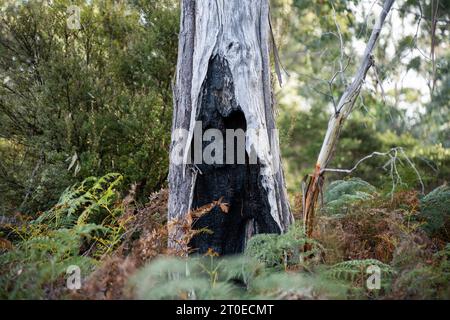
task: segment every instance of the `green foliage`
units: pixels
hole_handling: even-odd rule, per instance
[[[73,265],[80,267],[83,276],[87,276],[92,271],[96,263],[96,259],[112,252],[120,242],[124,231],[124,221],[120,219],[124,211],[117,191],[123,179],[121,175],[116,173],[111,173],[99,178],[91,177],[66,189],[61,196],[57,204],[27,225],[11,228],[11,233],[21,240],[14,242],[14,248],[0,255],[0,297],[12,299],[21,298],[29,299],[55,295],[61,297],[68,293],[65,288],[64,275],[68,266]]]
[[[46,296],[63,296],[69,293],[66,289],[64,278],[67,268],[72,265],[78,266],[81,270],[81,274],[84,278],[92,271],[96,260],[86,256],[80,255],[80,248],[83,238],[89,235],[99,227],[91,225],[81,228],[50,230],[40,230],[42,226],[31,228],[26,235],[27,239],[18,243],[16,247],[12,250],[0,255],[0,299],[40,299]]]
[[[366,259],[364,260],[351,260],[342,262],[334,265],[330,267],[326,272],[327,277],[338,280],[350,281],[354,283],[363,280],[365,286],[365,280],[367,277],[366,270],[367,272],[368,267],[373,266],[379,267],[381,272],[381,278],[390,279],[394,273],[392,267],[377,260],[373,259]]]
[[[326,189],[324,196],[324,201],[326,208],[326,212],[332,214],[345,213],[351,204],[358,201],[371,199],[376,191],[376,188],[367,182],[359,178],[349,178],[351,179],[333,181]]]
[[[418,217],[426,223],[422,227],[431,237],[439,237],[448,243],[450,240],[450,235],[449,231],[450,227],[450,188],[446,185],[442,185],[429,193],[421,199],[421,211]]]
[[[325,277],[335,280],[340,280],[349,283],[350,290],[349,295],[356,298],[361,298],[365,296],[378,295],[381,293],[385,294],[390,288],[395,271],[392,267],[375,259],[366,259],[364,260],[351,260],[342,262],[329,267],[325,272]],[[367,279],[374,270],[370,270],[370,268],[379,268],[380,274],[380,290],[384,290],[382,292],[378,291],[370,291],[367,287]]]
[[[73,228],[90,229],[90,226],[96,226],[95,231],[93,250],[92,256],[100,256],[112,252],[120,242],[122,234],[124,233],[124,225],[128,221],[121,219],[124,211],[118,191],[123,180],[122,174],[114,173],[110,173],[100,178],[90,177],[81,182],[66,189],[61,196],[57,204],[49,210],[45,212],[32,223],[39,225],[45,225],[54,229],[63,228]]]
[[[226,258],[202,257],[184,259],[162,258],[145,266],[132,278],[130,284],[133,288],[137,298],[143,299],[235,299],[300,298],[307,299],[323,297],[334,298],[343,297],[344,292],[343,287],[333,282],[325,283],[318,278],[304,273],[287,273],[265,268],[264,264],[247,256]]]
[[[90,177],[81,182],[68,188],[64,191],[56,205],[36,219],[36,223],[42,224],[45,223],[53,228],[68,227],[75,225],[79,226],[88,223],[93,223],[104,224],[117,218],[124,211],[119,207],[113,207],[118,197],[117,190],[120,186],[124,177],[117,173],[110,173],[100,178]]]
[[[393,147],[402,146],[421,174],[427,190],[445,182],[449,176],[449,100],[449,53],[444,22],[436,24],[436,32],[432,32],[430,24],[424,23],[423,15],[431,13],[430,2],[421,1],[403,1],[398,11],[402,19],[386,23],[384,28],[388,34],[396,29],[398,37],[381,37],[374,54],[377,72],[371,70],[367,75],[365,85],[356,103],[354,111],[345,123],[338,142],[330,168],[351,168],[358,160],[375,151],[386,152]],[[305,175],[312,174],[333,107],[348,84],[353,76],[361,58],[359,54],[369,37],[374,16],[373,8],[362,1],[290,1],[276,0],[271,11],[273,16],[282,62],[292,76],[286,77],[284,87],[276,93],[280,108],[278,123],[288,191],[297,192],[299,183]],[[388,159],[381,157],[374,157],[361,164],[353,174],[375,186],[382,192],[387,191],[390,180],[389,173],[382,169]],[[398,183],[398,188],[405,190],[420,187],[417,175],[405,164],[399,163],[403,183]],[[417,52],[417,48],[430,48],[433,39],[437,53],[433,64]],[[423,82],[430,81],[430,88],[422,84],[420,90],[406,80],[416,79]],[[448,6],[441,3],[439,9],[439,17],[443,19],[449,15]],[[326,173],[330,180],[342,179],[343,174]],[[402,31],[417,30],[417,35]],[[340,73],[341,63],[345,66],[344,73]],[[395,47],[395,53],[391,54],[388,49]],[[398,84],[394,89],[392,83]],[[380,80],[383,87],[380,91]]]
[[[312,239],[309,239],[305,236],[302,225],[297,223],[290,226],[289,230],[285,233],[280,235],[272,234],[259,234],[252,237],[248,242],[245,252],[247,256],[254,258],[263,263],[268,267],[272,267],[277,269],[286,268],[290,266],[299,265],[306,266],[305,257],[319,254],[322,249],[319,243],[318,243]],[[304,253],[304,248],[306,245],[311,246],[309,250]]]
[[[110,172],[121,172],[125,178],[124,188],[134,182],[139,183],[139,195],[160,189],[165,182],[168,168],[168,150],[170,139],[172,97],[171,84],[175,68],[177,49],[178,12],[176,1],[129,1],[115,2],[98,0],[87,1],[56,0],[50,5],[45,1],[30,1],[8,2],[0,4],[0,124],[0,215],[16,210],[31,214],[47,209],[57,201],[57,197],[66,187],[93,175],[100,176]],[[74,4],[81,8],[81,30],[67,29],[67,7]]]
[[[245,281],[241,286],[235,285],[227,280],[234,279],[241,282],[244,279],[248,281],[253,278],[255,273],[262,268],[262,265],[248,259],[238,261],[233,259],[229,260],[219,260],[212,257],[199,257],[186,260],[171,258],[163,259],[159,259],[143,268],[135,277],[132,282],[136,289],[137,297],[143,299],[173,299],[183,297],[187,298],[190,295],[198,299],[223,299],[238,298],[244,294],[245,286]]]
[[[450,149],[445,147],[441,144],[435,144],[437,145],[417,146],[411,151],[411,158],[418,166],[418,168],[422,174],[424,180],[430,188],[434,188],[448,181],[448,177],[450,176]]]
[[[396,289],[403,292],[404,298],[429,299],[450,299],[450,289],[449,285],[450,281],[450,244],[447,244],[444,249],[434,254],[433,259],[433,264],[423,265],[418,265],[407,272],[402,273],[395,283]]]

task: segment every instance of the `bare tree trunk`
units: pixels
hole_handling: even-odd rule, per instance
[[[352,82],[346,89],[341,97],[334,113],[329,120],[327,131],[317,160],[314,172],[309,178],[303,197],[303,219],[306,235],[311,237],[314,221],[314,212],[323,182],[323,174],[332,159],[333,153],[336,147],[343,124],[353,109],[356,100],[359,94],[367,73],[370,68],[374,63],[372,53],[377,41],[385,20],[393,4],[394,0],[386,0],[381,13],[373,29],[364,53],[362,62]]]
[[[284,231],[293,220],[287,198],[279,151],[278,137],[274,134],[275,124],[270,76],[269,48],[270,44],[269,9],[268,0],[182,0],[179,52],[174,98],[174,107],[169,179],[169,220],[182,218],[190,211],[223,198],[223,202],[230,206],[227,214],[217,207],[196,222],[195,228],[209,228],[213,234],[203,233],[192,239],[192,245],[204,253],[209,247],[221,254],[241,252],[248,238],[257,233],[279,233]],[[196,133],[203,133],[209,129],[216,129],[225,136],[228,129],[245,131],[245,163],[218,164],[190,163],[192,153],[196,154]],[[188,133],[187,140],[180,139],[180,128]],[[172,232],[172,237],[169,246],[175,248],[177,244]],[[203,152],[208,145],[200,139],[200,147]],[[174,159],[180,159],[180,140],[182,145],[182,164]],[[223,147],[224,155],[232,149]],[[257,163],[251,162],[252,157],[256,157]]]

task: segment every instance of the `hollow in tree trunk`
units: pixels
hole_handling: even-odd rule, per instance
[[[177,72],[174,93],[174,107],[169,178],[169,219],[182,218],[190,211],[221,199],[230,206],[226,214],[218,205],[197,221],[193,228],[208,228],[213,233],[201,233],[192,239],[190,245],[202,254],[210,248],[221,255],[242,252],[248,239],[256,233],[282,233],[293,220],[288,203],[280,157],[278,138],[276,134],[270,73],[269,49],[270,45],[269,6],[268,0],[182,0],[182,5]],[[224,160],[207,164],[204,159],[197,161],[198,154],[204,155],[217,140],[217,135],[222,135],[226,141],[218,145],[211,154]],[[243,154],[240,154],[238,138],[232,137],[233,145],[229,145],[228,132],[244,132]],[[176,238],[169,241],[169,247],[177,247]],[[209,135],[214,132],[214,139]]]

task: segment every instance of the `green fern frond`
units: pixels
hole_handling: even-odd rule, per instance
[[[324,196],[325,209],[327,213],[336,214],[340,214],[345,213],[349,205],[358,201],[372,199],[376,192],[376,188],[367,182],[359,178],[352,178],[347,180],[341,180],[333,181],[326,189]]]
[[[257,260],[266,264],[266,266],[278,268],[303,264],[304,257],[316,256],[323,250],[322,246],[316,241],[305,236],[303,228],[301,224],[296,223],[292,225],[286,233],[280,235],[272,234],[259,234],[252,237],[248,243],[245,252],[246,255],[257,259]],[[305,245],[309,245],[311,249],[305,253],[304,251]],[[308,260],[311,262],[314,260]]]
[[[46,223],[54,228],[65,227],[69,227],[75,224],[79,225],[91,222],[100,224],[105,217],[113,218],[123,211],[112,208],[117,197],[117,190],[123,180],[123,176],[117,173],[111,173],[99,178],[93,177],[89,177],[82,182],[66,189],[61,196],[57,204],[49,210],[44,213],[34,222],[38,224]]]
[[[391,278],[395,273],[392,267],[379,261],[375,259],[365,259],[363,260],[351,260],[342,262],[334,265],[329,268],[325,273],[326,276],[331,279],[338,280],[350,281],[354,282],[360,279],[367,279],[367,271],[370,266],[376,266],[380,268],[382,278]]]

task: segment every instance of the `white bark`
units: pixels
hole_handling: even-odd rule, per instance
[[[173,129],[182,128],[189,130],[188,145],[192,140],[196,118],[199,112],[201,97],[201,91],[208,69],[210,59],[217,54],[227,61],[231,73],[235,91],[235,98],[245,116],[247,124],[246,149],[248,154],[255,152],[262,165],[262,183],[267,193],[270,206],[270,214],[283,232],[292,220],[286,193],[279,152],[278,138],[271,139],[270,131],[276,127],[272,107],[269,62],[269,46],[270,36],[268,0],[183,0],[176,85],[174,92],[174,112]],[[177,166],[171,163],[169,177],[169,219],[184,216],[190,209],[197,172],[187,165]],[[249,129],[259,129],[259,136],[251,135]],[[184,163],[187,162],[188,148],[185,148]]]
[[[386,0],[384,4],[383,9],[377,22],[373,29],[370,37],[365,49],[362,62],[351,84],[345,91],[341,97],[336,108],[337,112],[331,116],[326,134],[318,157],[317,164],[321,169],[325,168],[329,163],[341,130],[344,122],[352,111],[356,100],[359,95],[362,85],[366,77],[367,72],[373,64],[373,60],[372,53],[377,41],[386,17],[392,6],[394,0]]]
[[[370,68],[374,63],[372,53],[378,39],[385,20],[393,4],[394,0],[386,0],[381,13],[373,29],[363,55],[363,59],[359,68],[351,84],[346,89],[339,101],[336,107],[336,112],[331,116],[321,149],[316,164],[316,168],[307,188],[304,201],[305,205],[303,209],[303,217],[306,234],[311,237],[314,214],[314,208],[316,204],[324,171],[331,161],[342,128],[345,121],[352,111],[356,100],[359,94],[367,73]]]

